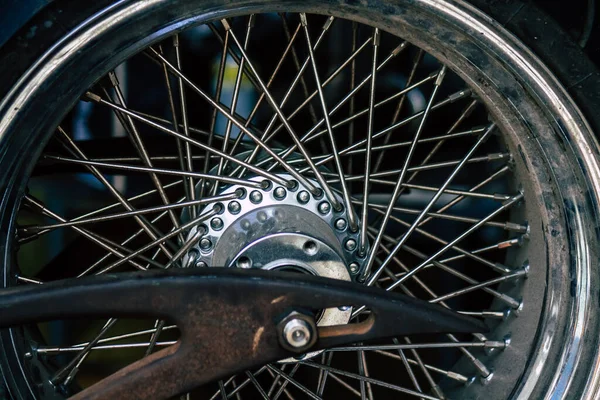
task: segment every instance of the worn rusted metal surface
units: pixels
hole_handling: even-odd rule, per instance
[[[125,368],[74,396],[75,399],[106,399],[110,398],[155,399],[167,398],[193,389],[203,384],[248,369],[291,356],[279,343],[279,322],[292,311],[301,309],[303,313],[330,307],[367,305],[371,312],[369,318],[360,323],[334,327],[318,327],[318,338],[311,351],[368,340],[415,333],[460,332],[484,332],[487,328],[482,322],[460,315],[436,305],[361,285],[335,280],[269,271],[216,268],[151,273],[118,274],[3,290],[0,294],[0,328],[45,320],[90,317],[151,317],[165,319],[177,324],[181,332],[180,340],[175,345],[155,353]]]

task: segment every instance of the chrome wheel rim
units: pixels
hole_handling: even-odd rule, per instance
[[[481,99],[485,102],[493,102],[492,97],[493,99],[494,94],[489,92],[491,90],[484,90],[479,83],[473,84],[473,76],[477,76],[475,74],[468,76],[468,68],[459,68],[459,64],[460,59],[456,59],[448,57],[447,60],[440,56],[439,51],[429,45],[424,44],[421,46],[437,56],[445,62],[450,66],[456,68],[459,73],[463,78],[467,77],[472,80],[468,80],[466,81],[473,85],[473,89],[477,92]],[[594,278],[590,273],[590,277],[586,281],[584,276],[586,271],[586,266],[585,266],[588,261],[584,258],[585,254],[582,254],[579,259],[580,263],[578,264],[581,268],[580,272],[581,272],[580,276],[582,277],[583,281],[582,280],[583,285],[577,287],[581,290],[581,294],[579,304],[580,307],[584,307],[579,311],[575,312],[571,314],[572,318],[579,319],[576,325],[580,327],[578,331],[581,331],[581,322],[586,318],[585,308],[590,306],[586,303],[587,301],[585,295],[586,289],[589,293],[589,286]],[[466,12],[471,12],[471,16],[474,11],[467,8],[461,8],[450,6],[446,4],[436,4],[434,5],[426,4],[426,2],[421,2],[423,3],[418,5],[424,8],[420,10],[422,13],[423,9],[440,13],[444,12],[444,16],[456,16],[459,11]],[[497,106],[502,103],[499,101],[494,103],[496,106],[495,108],[490,110],[498,124],[504,129],[508,131],[510,127],[505,126],[507,122],[506,112],[504,115],[502,106]],[[556,376],[554,381],[556,385],[555,389],[560,391],[561,390],[568,390],[568,385],[565,386],[562,380],[567,379],[567,380],[571,379],[568,371],[563,370],[561,376],[560,374]],[[520,388],[520,392],[519,392],[522,396],[526,396],[527,394],[532,392],[535,388],[535,376],[532,376],[532,379],[522,381],[524,386]],[[576,121],[577,114],[573,114],[576,110],[572,109],[568,107],[564,107],[562,113],[558,114],[563,118],[569,117],[568,122]],[[547,86],[548,91],[546,92],[550,95],[554,95],[554,101],[552,105],[558,104],[560,99],[556,99],[556,94],[561,89],[548,83]],[[385,27],[385,21],[379,21],[375,18],[373,18],[368,20],[373,24],[374,22],[382,24],[381,28],[391,30],[389,24]],[[537,74],[536,79],[538,80],[527,82],[532,85],[540,83],[540,69],[534,70]],[[595,171],[590,169],[587,172],[586,178],[593,179],[595,175]],[[567,343],[571,343],[575,346],[579,346],[574,340],[577,334],[576,331],[571,335],[571,342],[567,341]],[[537,364],[543,364],[543,353],[537,353],[538,359]],[[413,39],[410,32],[404,36],[407,37],[420,45],[422,44],[417,40]],[[578,130],[574,126],[569,126],[568,132],[572,134]],[[501,43],[501,38],[497,37],[494,37],[497,43],[494,43],[494,45],[501,48],[502,47],[498,45]],[[577,141],[577,146],[586,146],[585,140]],[[577,368],[576,362],[571,362],[566,365],[569,367]],[[594,167],[594,163],[590,162],[584,165],[588,168]],[[537,196],[535,193],[531,193],[530,196],[534,202]],[[464,24],[467,20],[469,23],[475,23],[471,20],[468,20],[463,13]],[[12,121],[9,114],[8,117],[4,118],[5,124],[6,126],[6,121]],[[552,329],[547,329],[543,332],[551,333]],[[508,59],[510,61],[514,61],[516,57],[513,57]],[[11,100],[9,95],[9,99],[5,101],[6,105]],[[565,114],[566,111],[572,111],[572,114]],[[571,353],[576,354],[581,350],[577,350]],[[585,229],[581,228],[581,235]],[[560,294],[560,289],[555,292]],[[593,187],[593,183],[592,181],[590,187]],[[523,63],[522,59],[519,60],[519,62]],[[550,295],[550,300],[552,300],[552,295]],[[581,347],[576,347],[576,349],[581,349]],[[494,96],[498,97],[497,92]],[[368,19],[367,17],[363,17],[363,19]],[[124,10],[120,10],[120,12],[124,12]],[[517,160],[517,164],[521,161]],[[525,191],[527,196],[527,188]],[[527,201],[527,205],[531,202]],[[516,130],[514,127],[511,129]],[[583,139],[586,138],[582,135]],[[240,32],[239,36],[242,36]],[[523,68],[522,64],[520,68]],[[587,144],[592,146],[593,144]],[[544,321],[543,317],[542,319],[543,323]],[[534,366],[536,363],[534,360]],[[366,387],[366,384],[362,385]],[[106,20],[104,22],[106,25]],[[582,200],[577,200],[580,202]],[[426,7],[430,7],[429,9]],[[462,67],[464,65],[460,65]],[[509,121],[512,123],[513,121]],[[150,6],[147,7],[151,8]],[[556,258],[559,259],[560,257]]]

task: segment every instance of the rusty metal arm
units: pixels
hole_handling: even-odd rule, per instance
[[[325,308],[366,305],[371,312],[366,321],[335,327],[317,327],[314,341],[301,351],[323,349],[352,343],[418,333],[466,333],[487,331],[486,325],[481,321],[460,315],[436,305],[378,289],[337,280],[270,271],[214,268],[119,274],[61,281],[37,286],[25,286],[0,291],[0,328],[56,319],[111,317],[148,317],[165,319],[176,324],[182,333],[176,345],[155,353],[127,367],[77,394],[74,399],[168,398],[191,390],[203,384],[255,367],[286,358],[294,354],[280,344],[282,319],[295,310],[306,316]]]

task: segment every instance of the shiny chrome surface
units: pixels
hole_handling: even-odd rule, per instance
[[[570,243],[569,258],[556,247],[548,248],[549,258],[561,265],[561,261],[573,267],[577,278],[575,295],[568,298],[563,275],[549,271],[545,301],[540,307],[539,337],[535,339],[528,368],[513,394],[517,398],[569,398],[574,393],[593,400],[600,392],[600,362],[598,356],[597,335],[584,341],[585,333],[599,331],[595,316],[598,307],[591,290],[599,284],[594,262],[598,237],[586,219],[597,219],[596,210],[600,196],[600,169],[595,155],[599,153],[598,146],[589,127],[566,92],[541,63],[511,35],[477,11],[461,1],[420,0],[410,3],[398,2],[398,8],[386,11],[385,18],[377,7],[354,17],[360,22],[367,23],[385,31],[399,34],[437,57],[468,82],[473,90],[488,107],[496,123],[513,147],[526,142],[526,149],[538,145],[537,152],[546,156],[543,167],[551,170],[560,192],[554,197],[536,183],[525,189],[526,204],[539,204],[554,198],[560,210],[551,216],[563,243]],[[148,1],[140,4],[120,4],[91,19],[45,55],[18,83],[0,105],[0,141],[20,113],[24,113],[33,94],[48,77],[56,74],[94,39],[109,34],[128,18],[159,10],[164,1]],[[424,32],[415,22],[432,19],[440,20],[441,31],[453,33],[470,50],[477,49],[481,54],[461,54],[460,45],[449,49],[443,44],[435,41],[435,32]],[[225,15],[230,4],[215,13],[197,10],[196,16],[168,29],[181,29],[188,24]],[[312,1],[290,7],[295,11],[315,12],[320,6]],[[588,191],[583,193],[568,186],[574,176],[580,177]],[[490,76],[501,76],[502,87],[492,87],[479,83]],[[332,13],[347,18],[355,8],[343,4]],[[110,62],[114,64],[149,42],[142,41]],[[556,143],[568,143],[568,153],[561,161],[557,156]],[[532,241],[542,247],[544,231],[536,232],[532,229]],[[531,159],[516,160],[518,174],[522,174]],[[566,162],[579,166],[580,170],[558,171]],[[209,223],[213,234],[226,231],[227,221],[223,219],[223,229],[216,229]],[[536,97],[512,89],[521,84]],[[237,208],[236,204],[226,206],[232,216]],[[552,373],[547,370],[548,365],[562,366]],[[335,218],[326,221],[334,228],[338,226]],[[484,379],[490,389],[497,381]],[[418,358],[410,359],[415,365],[423,365]],[[532,268],[532,280],[541,276]],[[581,376],[587,376],[585,384],[578,384]],[[523,317],[531,304],[526,301]],[[560,354],[557,361],[553,359],[557,350]],[[554,117],[545,120],[546,112]],[[5,286],[9,283],[5,274]],[[484,378],[493,376],[489,372]]]

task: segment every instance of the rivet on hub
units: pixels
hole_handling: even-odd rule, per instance
[[[325,215],[330,212],[331,208],[331,206],[328,202],[324,201],[318,205],[318,209],[321,214]]]
[[[218,218],[213,218],[210,223],[212,228],[217,231],[221,230],[223,227],[223,221],[222,219],[217,217]]]
[[[198,261],[195,266],[198,268],[203,268],[207,267],[207,264],[203,261]]]
[[[310,195],[307,191],[303,190],[298,193],[297,198],[298,202],[302,204],[307,204],[310,199]]]
[[[346,229],[347,225],[346,219],[340,218],[335,221],[335,228],[340,231],[344,231]]]
[[[251,202],[255,204],[257,204],[261,202],[263,198],[263,197],[262,193],[256,190],[255,190],[251,192],[249,197]]]
[[[358,263],[352,263],[349,265],[349,269],[352,274],[354,274],[358,273],[360,268],[359,267]]]
[[[233,201],[228,204],[228,209],[230,213],[235,215],[239,213],[241,210],[241,205],[240,203],[236,201]]]
[[[285,189],[286,188],[280,187],[275,188],[273,193],[276,200],[283,200],[286,196],[287,193]]]
[[[345,248],[346,250],[351,252],[355,250],[357,246],[357,242],[353,239],[348,239],[345,243]]]
[[[212,247],[212,243],[210,239],[206,238],[202,238],[200,241],[200,246],[201,250],[206,251],[210,250]]]

